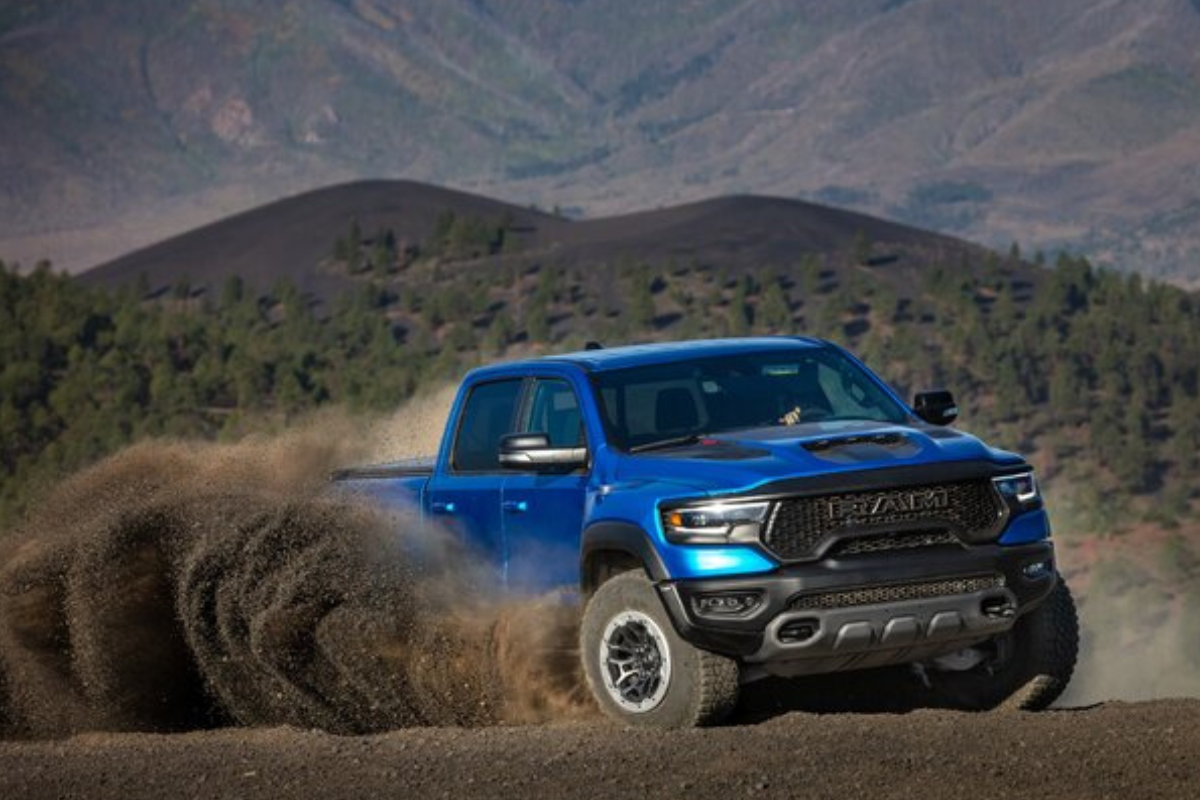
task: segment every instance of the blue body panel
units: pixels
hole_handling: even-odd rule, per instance
[[[582,540],[593,526],[613,523],[634,527],[649,539],[668,579],[686,579],[760,574],[776,570],[781,565],[759,548],[751,545],[682,545],[668,542],[661,528],[659,507],[662,502],[745,493],[775,481],[893,468],[981,461],[1018,470],[1024,463],[1019,456],[989,447],[975,437],[955,430],[929,426],[913,417],[910,424],[897,425],[860,422],[817,422],[713,436],[715,443],[746,447],[762,455],[738,460],[722,460],[660,452],[632,455],[609,447],[589,376],[607,370],[676,362],[705,357],[836,345],[813,339],[780,337],[659,344],[590,351],[484,367],[468,373],[455,400],[431,476],[350,479],[347,485],[385,507],[419,509],[421,517],[456,531],[493,563],[509,589],[520,592],[579,587]],[[591,461],[586,472],[553,475],[503,471],[485,475],[456,475],[449,468],[455,425],[472,385],[504,377],[566,379],[579,400]],[[808,440],[902,431],[909,446],[894,453],[883,449],[837,458],[817,455],[800,446]],[[1049,537],[1049,523],[1041,509],[1013,516],[998,542],[1016,546]],[[909,407],[877,377],[876,382],[904,408]]]
[[[1051,532],[1048,515],[1043,509],[1039,509],[1021,514],[1011,521],[999,539],[1000,545],[1011,546],[1031,543],[1044,540],[1050,537]]]

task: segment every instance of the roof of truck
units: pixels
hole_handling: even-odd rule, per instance
[[[644,344],[587,350],[545,357],[520,363],[568,362],[589,371],[601,371],[674,362],[698,358],[727,356],[741,353],[779,351],[794,349],[798,347],[819,347],[828,344],[822,340],[809,337],[781,337],[732,338]]]

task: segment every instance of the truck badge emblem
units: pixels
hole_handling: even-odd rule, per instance
[[[842,520],[868,519],[880,516],[946,509],[949,505],[948,491],[944,488],[936,488],[910,491],[900,491],[877,494],[865,498],[841,499],[831,499],[827,504],[831,519]]]

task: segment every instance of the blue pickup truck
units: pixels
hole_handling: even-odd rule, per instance
[[[461,385],[437,458],[340,470],[334,480],[384,506],[419,510],[421,519],[457,532],[492,565],[509,592],[527,595],[557,589],[581,606],[580,655],[589,685],[603,711],[625,723],[680,727],[716,723],[734,708],[741,685],[769,676],[792,677],[905,664],[932,704],[968,708],[1044,708],[1061,694],[1074,668],[1079,633],[1072,597],[1057,571],[1048,520],[1033,472],[1024,460],[947,426],[958,416],[953,397],[946,390],[920,393],[911,407],[844,348],[818,339],[783,337],[698,341],[589,350],[475,369]]]

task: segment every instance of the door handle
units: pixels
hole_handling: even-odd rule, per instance
[[[455,502],[433,501],[430,506],[432,512],[436,514],[453,514],[456,509]]]
[[[528,503],[525,501],[503,501],[501,505],[503,511],[510,513],[525,513],[528,509]]]

